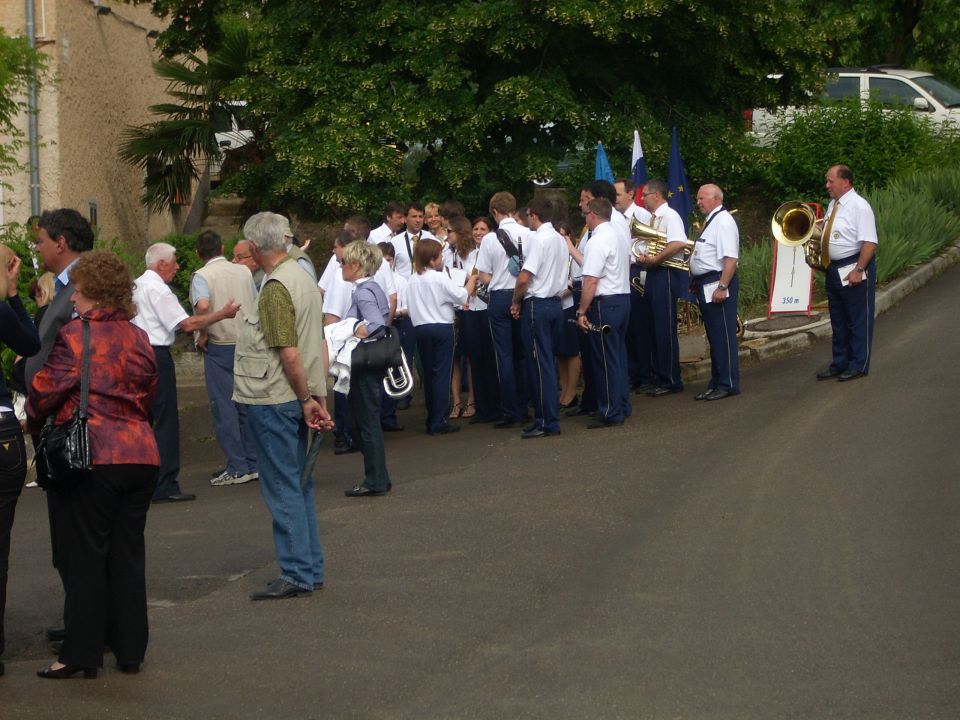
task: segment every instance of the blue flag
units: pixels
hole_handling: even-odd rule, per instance
[[[598,142],[596,151],[595,172],[595,180],[604,180],[614,183],[614,176],[607,158],[602,142]]]
[[[668,196],[667,201],[669,206],[678,212],[684,223],[685,229],[689,237],[690,217],[692,213],[693,205],[687,178],[685,166],[679,148],[677,128],[673,126],[672,133],[672,142],[667,175]]]

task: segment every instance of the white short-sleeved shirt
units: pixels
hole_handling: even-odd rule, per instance
[[[581,234],[577,243],[577,248],[581,254],[584,254],[591,235],[588,227],[584,225]],[[582,266],[573,259],[570,269],[570,276],[573,281],[581,281],[583,273],[582,270]]]
[[[869,203],[852,188],[838,200],[831,201],[828,207],[826,216],[828,219],[836,202],[840,204],[831,229],[829,241],[829,255],[831,260],[838,260],[857,254],[864,243],[878,244],[878,237],[874,213]]]
[[[598,278],[596,296],[625,294],[629,293],[629,267],[623,243],[609,222],[603,222],[594,229],[584,257],[583,275]]]
[[[409,276],[414,274],[412,258],[412,254],[415,244],[410,234],[405,229],[393,237],[390,241],[393,245],[395,249],[395,259],[394,270],[398,275]],[[420,239],[429,239],[438,240],[434,235],[424,228],[417,234]]]
[[[137,315],[131,321],[146,332],[152,345],[169,347],[173,345],[179,324],[189,317],[170,288],[155,271],[148,269],[135,281],[133,300],[137,309]]]
[[[710,272],[723,270],[723,258],[739,258],[739,230],[735,220],[725,208],[718,206],[705,219],[705,228],[696,242],[690,262],[691,275],[695,277]]]
[[[510,274],[508,268],[509,259],[495,232],[490,232],[482,238],[477,265],[478,271],[488,273],[492,276],[489,286],[490,291],[514,289],[516,278]],[[512,218],[506,217],[499,223],[499,228],[505,230],[519,249],[529,235],[529,230],[518,223]]]
[[[372,244],[378,244],[384,241],[389,241],[394,234],[385,221],[383,224],[372,230],[370,232],[368,236],[368,242]]]
[[[652,217],[651,213],[645,208],[639,206],[632,202],[629,207],[623,213],[629,224],[634,219],[636,219],[643,224],[650,225]]]
[[[395,295],[397,291],[395,278],[395,274],[388,260],[383,259],[380,267],[373,277],[374,281],[381,287],[388,298],[392,295]]]
[[[410,279],[399,275],[395,274],[394,281],[397,291],[397,311],[408,310],[406,294],[406,289]]]
[[[355,288],[354,283],[348,282],[343,279],[341,265],[335,256],[331,256],[330,260],[322,275],[321,280],[318,284],[324,292],[323,299],[323,311],[325,315],[333,315],[341,319],[345,317],[351,305],[353,292]]]
[[[668,203],[663,203],[654,212],[652,218],[652,227],[659,230],[665,231],[667,235],[667,242],[672,242],[676,241],[687,242],[688,238],[682,219],[677,211],[669,207]]]
[[[477,247],[470,251],[465,259],[460,257],[454,253],[451,267],[461,269],[466,273],[468,277],[474,273],[479,255],[479,248]],[[474,295],[469,298],[467,305],[468,310],[486,310],[488,304]]]
[[[427,269],[422,274],[413,274],[406,288],[406,301],[410,316],[414,326],[443,323],[453,324],[455,307],[467,304],[468,294],[465,287],[458,287],[446,272]]]
[[[567,285],[567,268],[569,257],[565,239],[554,229],[552,223],[542,223],[524,245],[525,255],[522,269],[531,273],[533,278],[527,290],[526,297],[544,298],[559,297]]]

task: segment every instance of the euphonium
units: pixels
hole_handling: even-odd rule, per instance
[[[797,201],[789,201],[781,205],[775,212],[771,221],[771,231],[777,242],[788,247],[796,247],[803,246],[805,261],[807,265],[816,270],[825,270],[820,261],[820,242],[823,229],[817,225],[817,213],[811,205]]]
[[[401,364],[396,366],[387,367],[383,381],[384,392],[390,397],[394,399],[399,399],[408,395],[412,392],[414,385],[414,381],[413,376],[409,368],[406,356],[401,349]]]
[[[654,255],[660,253],[667,244],[666,232],[647,225],[634,218],[630,225],[631,236],[634,240],[631,247],[631,252],[638,260],[643,254]],[[688,242],[685,248],[661,264],[662,267],[669,267],[689,272],[689,261],[693,244]],[[645,245],[646,252],[642,251]]]

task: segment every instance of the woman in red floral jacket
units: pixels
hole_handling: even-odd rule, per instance
[[[56,523],[63,542],[66,596],[64,610],[66,636],[57,662],[37,672],[41,678],[64,679],[82,671],[87,678],[95,678],[102,663],[105,642],[112,648],[121,672],[137,673],[145,653],[148,634],[145,580],[144,523],[156,482],[159,456],[148,416],[157,381],[157,363],[145,332],[128,322],[135,312],[132,300],[133,281],[127,267],[110,252],[96,251],[84,253],[69,272],[76,314],[90,321],[90,344],[88,426],[94,469],[91,476],[72,489],[57,492]],[[49,357],[30,387],[27,411],[35,430],[52,414],[56,424],[68,421],[79,404],[84,323],[78,317],[63,326]]]

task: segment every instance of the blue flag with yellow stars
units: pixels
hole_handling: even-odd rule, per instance
[[[692,213],[693,205],[685,167],[679,148],[677,127],[672,127],[672,142],[667,175],[668,196],[667,201],[669,206],[680,214],[685,228],[689,238],[690,218]]]
[[[595,180],[605,180],[614,184],[614,176],[611,168],[604,148],[602,142],[598,142],[596,151],[595,170]]]

